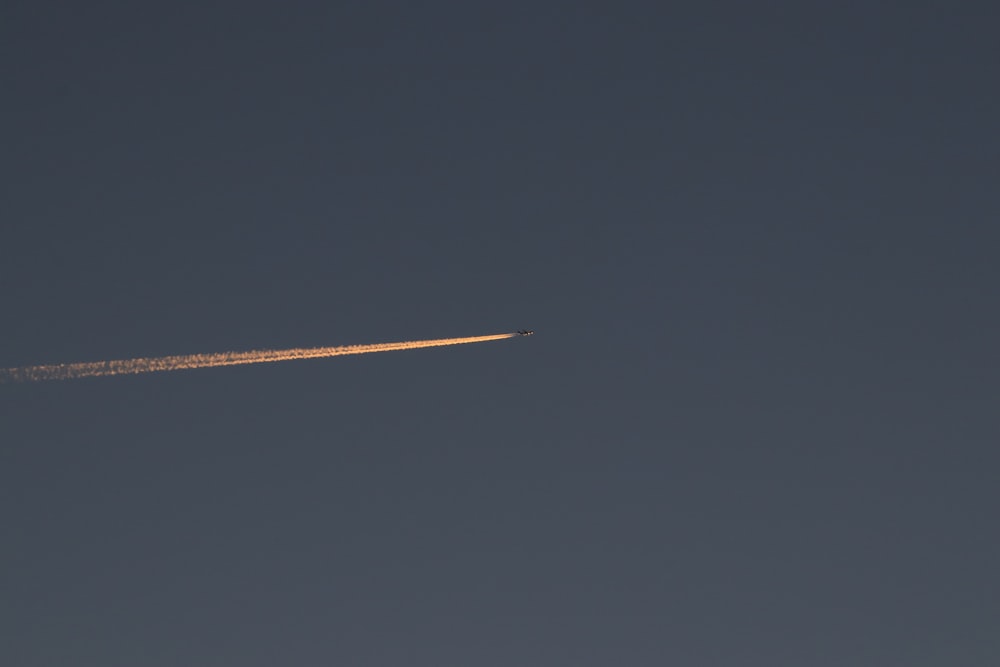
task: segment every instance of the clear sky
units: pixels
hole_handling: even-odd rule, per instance
[[[1000,105],[996,2],[742,2],[31,2],[8,0],[0,9],[0,341],[0,367],[248,349],[342,345],[536,330],[536,336],[448,348],[134,376],[0,385],[0,664],[16,666],[525,665],[844,666],[1000,665],[1000,392],[997,385],[1000,271]]]

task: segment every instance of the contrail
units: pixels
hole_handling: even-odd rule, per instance
[[[309,359],[465,344],[514,338],[519,333],[504,333],[483,336],[341,346],[336,347],[296,348],[281,350],[258,350],[103,361],[67,364],[30,366],[16,368],[0,369],[0,382],[20,382],[69,379],[88,377],[143,373],[283,361],[301,359]]]

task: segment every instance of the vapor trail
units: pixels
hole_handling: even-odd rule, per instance
[[[309,359],[454,345],[500,340],[515,337],[518,333],[504,333],[484,336],[342,346],[335,347],[297,348],[281,350],[259,350],[116,360],[0,369],[0,382],[18,382],[143,373],[283,361],[299,359]]]

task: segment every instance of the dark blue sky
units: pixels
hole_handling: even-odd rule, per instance
[[[536,329],[535,337],[474,346],[140,376],[0,386],[1,663],[20,666],[209,665],[984,665],[1000,662],[998,328],[1000,177],[997,11],[991,3],[789,3],[542,3],[392,2],[5,3],[0,12],[3,149],[0,153],[0,367],[242,349],[351,344]]]

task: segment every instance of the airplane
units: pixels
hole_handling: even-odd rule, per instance
[[[516,334],[522,336],[527,336],[531,335],[535,332],[531,330],[520,330],[516,332]]]

